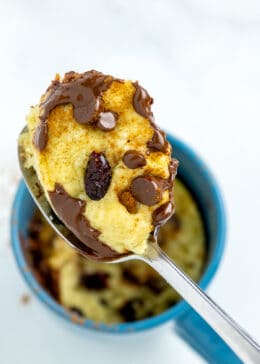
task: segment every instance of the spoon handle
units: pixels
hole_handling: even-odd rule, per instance
[[[144,259],[146,262],[165,278],[168,282],[189,304],[219,335],[231,348],[240,358],[244,363],[260,363],[260,347],[249,334],[248,334],[229,316],[205,293],[200,289],[198,285],[191,280],[186,274],[177,267],[174,263],[160,248],[157,244],[151,244],[149,253]]]

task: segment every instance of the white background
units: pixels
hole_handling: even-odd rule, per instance
[[[171,323],[152,331],[136,335],[120,337],[83,332],[66,326],[52,315],[33,296],[27,305],[21,305],[20,297],[29,291],[18,272],[11,252],[8,220],[11,200],[19,178],[16,156],[16,142],[18,133],[24,124],[24,119],[30,105],[35,104],[56,72],[62,73],[71,70],[82,71],[94,68],[122,78],[138,79],[155,99],[154,112],[159,124],[187,142],[198,151],[213,170],[222,188],[228,212],[229,231],[226,251],[221,267],[209,290],[210,294],[253,335],[260,340],[260,299],[259,288],[260,266],[259,214],[260,208],[259,188],[260,170],[260,2],[251,0],[194,0],[68,1],[14,1],[0,1],[0,285],[0,363],[4,364],[109,363],[117,364],[126,363],[203,363],[202,359],[174,334]]]

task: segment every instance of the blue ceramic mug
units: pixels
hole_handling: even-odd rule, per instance
[[[206,268],[199,284],[204,289],[206,288],[216,272],[222,257],[225,242],[226,228],[225,214],[221,195],[215,180],[203,162],[189,147],[179,140],[172,136],[168,135],[169,142],[173,145],[174,157],[180,161],[180,165],[178,171],[178,175],[192,191],[198,203],[202,213],[206,228],[208,245],[208,259]],[[82,325],[82,327],[112,333],[126,333],[144,330],[157,326],[169,320],[175,320],[175,326],[176,332],[211,363],[241,363],[235,355],[213,330],[193,311],[187,303],[181,301],[161,314],[154,317],[135,322],[110,325],[102,324],[98,325],[92,321],[87,319]],[[36,208],[34,203],[23,181],[19,185],[14,201],[12,211],[11,228],[12,246],[17,264],[20,269],[22,275],[32,290],[45,305],[60,316],[70,321],[70,314],[49,295],[39,284],[30,270],[26,269],[27,265],[21,244],[21,236],[26,237],[28,233],[27,228],[30,220]]]

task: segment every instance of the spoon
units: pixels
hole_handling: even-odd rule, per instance
[[[112,260],[104,259],[104,261],[114,263],[135,259],[144,261],[157,271],[190,305],[218,334],[230,347],[244,363],[260,363],[260,347],[256,341],[247,333],[219,306],[193,281],[179,268],[175,264],[160,248],[156,241],[152,241],[148,243],[148,248],[144,255],[128,254]],[[39,180],[33,168],[25,168],[22,148],[18,145],[18,156],[21,171],[28,189],[37,206],[47,221],[60,237],[81,254],[89,258],[91,257],[91,252],[86,251],[86,245],[81,242],[78,238],[69,231],[66,227],[57,217],[46,199]],[[27,126],[21,132],[21,134],[27,131]]]

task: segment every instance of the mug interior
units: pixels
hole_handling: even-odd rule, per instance
[[[216,271],[222,257],[225,239],[226,228],[225,215],[223,203],[218,187],[214,178],[200,158],[186,145],[175,137],[168,135],[168,140],[173,146],[174,152],[173,156],[179,160],[178,176],[185,184],[194,196],[197,203],[200,208],[206,231],[208,247],[208,257],[205,270],[199,284],[204,290],[213,277]],[[28,225],[36,209],[35,205],[23,181],[22,180],[18,188],[13,205],[11,221],[11,234],[13,251],[19,268],[23,276],[30,287],[34,292],[50,309],[71,322],[71,314],[62,306],[58,303],[41,287],[34,276],[28,268],[23,249],[23,244],[26,240],[28,233]],[[181,300],[180,302],[157,316],[134,322],[109,325],[105,324],[99,324],[87,319],[79,325],[83,327],[95,329],[102,331],[120,333],[138,331],[154,327],[170,319],[173,319],[182,314],[189,309],[188,304]]]

